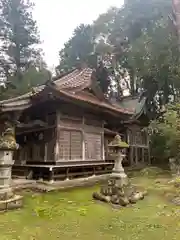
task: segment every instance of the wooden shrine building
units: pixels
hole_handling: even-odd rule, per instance
[[[0,118],[6,114],[12,120],[14,116],[18,116],[18,123],[16,126],[16,140],[19,145],[19,149],[15,152],[14,157],[13,175],[36,179],[42,178],[51,180],[78,177],[82,175],[87,175],[100,174],[111,171],[113,166],[113,160],[107,148],[108,143],[115,134],[119,133],[127,140],[131,147],[126,161],[130,164],[138,163],[138,161],[148,161],[149,151],[147,133],[142,131],[144,126],[140,119],[143,118],[143,104],[136,100],[123,100],[118,103],[114,104],[105,98],[97,82],[95,71],[89,68],[79,68],[67,74],[52,82],[48,82],[44,85],[36,88],[31,92],[18,97],[6,100],[0,102]],[[135,106],[128,105],[128,101],[136,101]],[[141,108],[137,111],[137,106],[142,104]]]

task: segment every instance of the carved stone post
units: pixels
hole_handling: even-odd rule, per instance
[[[15,196],[12,191],[11,187],[12,177],[12,165],[14,164],[13,157],[13,152],[19,147],[16,143],[15,136],[15,126],[13,121],[7,118],[6,120],[5,118],[3,125],[3,129],[1,129],[0,146],[0,210],[5,210],[19,207],[22,203],[21,199],[23,198],[20,196]]]
[[[125,156],[126,155],[122,153],[124,149],[130,147],[127,143],[122,141],[120,136],[118,134],[114,139],[109,145],[109,148],[114,150],[116,154],[116,157],[114,167],[107,184],[101,187],[100,193],[93,193],[93,198],[106,202],[123,206],[125,206],[131,203],[136,203],[139,199],[143,199],[144,197],[144,193],[138,191],[129,183],[128,178],[126,174],[122,165],[122,162]]]
[[[3,200],[5,200],[11,198],[13,195],[11,187],[10,188],[11,182],[11,175],[13,162],[12,157],[13,159],[13,151],[6,149],[0,149],[0,201]]]
[[[124,171],[124,167],[123,169],[122,163],[126,155],[122,153],[123,149],[130,147],[129,146],[129,145],[121,140],[120,136],[116,136],[114,140],[109,144],[109,148],[113,149],[116,153],[116,155],[114,167],[112,171],[111,178],[114,179],[119,180],[118,182],[121,186],[129,184],[128,183],[128,179],[126,173]]]

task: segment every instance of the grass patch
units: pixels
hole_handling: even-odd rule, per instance
[[[141,176],[140,177],[133,177],[132,182],[143,188],[148,188],[150,194],[142,201],[133,206],[116,210],[105,204],[96,203],[92,199],[92,192],[99,188],[97,186],[93,187],[89,187],[85,189],[77,189],[65,192],[57,192],[46,194],[41,194],[25,193],[25,197],[24,208],[20,210],[3,214],[0,215],[0,240],[47,240],[51,239],[72,240],[76,239],[81,240],[103,239],[106,240],[116,239],[121,240],[150,240],[154,238],[166,240],[180,239],[180,233],[179,229],[180,225],[180,210],[176,207],[169,203],[162,193],[172,186],[165,184],[168,179],[160,177],[158,182],[157,177],[153,177]]]

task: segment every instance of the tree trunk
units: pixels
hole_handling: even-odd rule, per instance
[[[180,52],[180,0],[172,0],[172,6],[173,10],[174,18],[175,27],[178,39],[178,44],[179,50]]]

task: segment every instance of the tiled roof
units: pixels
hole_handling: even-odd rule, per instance
[[[91,86],[93,79],[92,80],[93,69],[88,68],[84,68],[83,70],[76,69],[76,70],[54,82],[56,85],[56,89],[58,89],[66,95],[70,96],[75,99],[79,100],[103,107],[119,112],[127,114],[134,114],[133,110],[128,109],[114,106],[114,105],[109,102],[100,101],[97,97],[90,93],[81,90],[91,87]]]
[[[115,105],[109,102],[108,100],[106,101],[101,100],[96,96],[87,91],[82,91],[84,90],[91,87],[93,79],[94,75],[93,77],[94,70],[89,68],[85,68],[83,69],[77,69],[66,75],[62,77],[61,77],[53,82],[55,87],[56,91],[58,90],[59,95],[63,95],[72,99],[77,99],[75,100],[86,102],[114,112],[119,113],[130,114],[130,115],[134,114],[134,113],[133,109],[129,109],[121,106]],[[32,104],[31,98],[33,94],[32,91],[28,93],[18,97],[7,100],[1,101],[0,103],[0,107],[1,111],[9,111],[21,109],[25,109],[31,106]],[[36,95],[40,92],[42,92],[44,88],[45,90],[46,85],[42,85],[42,86],[35,88],[34,91],[34,95]]]

